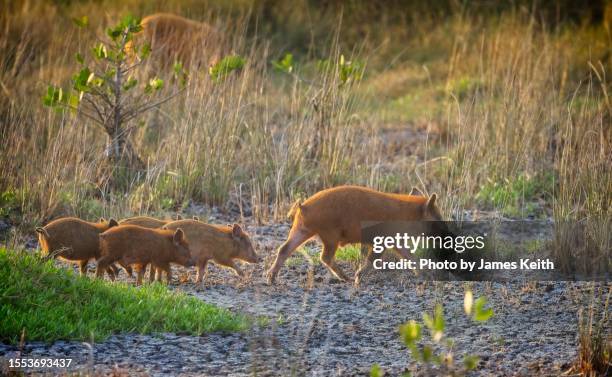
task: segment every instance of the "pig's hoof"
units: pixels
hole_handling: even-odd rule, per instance
[[[276,274],[270,271],[268,271],[267,276],[267,281],[268,285],[274,285],[275,283]]]

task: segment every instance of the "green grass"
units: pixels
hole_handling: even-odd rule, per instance
[[[169,291],[165,286],[158,284],[136,287],[121,283],[112,283],[103,280],[79,277],[72,271],[59,268],[50,261],[45,262],[35,255],[0,248],[0,341],[18,343],[23,331],[27,341],[84,340],[102,340],[115,333],[134,333],[149,334],[170,332],[197,335],[209,332],[228,332],[245,330],[249,325],[247,318],[181,293]]]
[[[286,261],[286,264],[290,266],[296,266],[306,262],[309,258],[313,264],[320,264],[320,258],[319,260],[320,251],[309,246],[305,246],[298,249],[296,253]],[[335,258],[338,260],[353,262],[358,262],[361,258],[361,250],[360,245],[347,245],[336,250]]]
[[[355,262],[359,261],[361,258],[361,245],[348,245],[338,249],[336,253],[336,257],[338,260],[342,260],[346,261]]]
[[[525,174],[521,174],[513,180],[505,179],[500,182],[489,180],[481,188],[477,195],[477,197],[484,206],[500,209],[505,214],[511,216],[519,216],[522,214],[536,214],[535,203],[538,199],[542,199],[548,202],[553,195],[555,182],[553,174],[549,174],[534,176],[530,176]]]

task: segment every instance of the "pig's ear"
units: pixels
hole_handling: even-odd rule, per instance
[[[412,187],[410,194],[410,195],[415,196],[423,196],[423,194],[418,188],[414,187]]]
[[[182,215],[181,215],[177,213],[176,216],[176,220],[181,220],[183,219]]]
[[[119,226],[119,224],[115,219],[111,218],[110,220],[109,218],[109,224],[108,222],[109,228],[111,228],[117,226]]]
[[[38,233],[48,238],[49,236],[48,232],[42,227],[36,227],[35,230]]]
[[[232,227],[232,236],[235,237],[240,237],[242,234],[243,233],[241,228],[239,224],[233,224]]]
[[[173,236],[173,239],[174,243],[179,243],[183,241],[184,239],[184,233],[182,229],[181,228],[177,228]]]
[[[427,209],[432,209],[434,208],[437,197],[437,196],[435,193],[431,195],[427,201],[426,205]]]
[[[106,222],[106,219],[104,217],[100,217],[99,222],[102,223]]]
[[[193,216],[192,219],[196,221],[199,221],[201,219],[197,216]]]

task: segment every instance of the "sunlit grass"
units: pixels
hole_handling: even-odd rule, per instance
[[[45,262],[31,253],[0,249],[0,336],[0,340],[14,344],[19,342],[23,333],[28,341],[81,340],[102,340],[115,333],[137,333],[146,334],[170,332],[197,335],[210,332],[227,332],[246,330],[249,322],[246,318],[189,296],[183,293],[170,291],[167,287],[157,283],[140,287],[77,276],[73,271],[58,268],[50,261]]]

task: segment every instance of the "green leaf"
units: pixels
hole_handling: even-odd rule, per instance
[[[112,39],[115,41],[116,41],[118,37],[122,35],[123,29],[122,25],[120,24],[112,28],[108,28],[107,31],[107,35]]]
[[[102,43],[99,44],[93,48],[93,53],[95,58],[96,57],[98,59],[104,59],[108,57],[108,51],[106,45]]]
[[[163,88],[164,82],[162,79],[156,78],[154,78],[150,80],[149,81],[145,87],[145,92],[148,93],[159,90]]]
[[[133,77],[129,77],[127,81],[123,84],[123,87],[124,91],[127,91],[131,89],[137,85],[138,81]]]
[[[88,17],[87,16],[83,16],[79,18],[72,18],[73,23],[78,27],[81,28],[87,27],[89,23],[88,21]]]
[[[356,81],[360,80],[363,75],[363,68],[361,64],[357,62],[347,61],[343,55],[341,55],[338,66],[338,72],[339,78],[342,84],[345,84],[349,82]]]
[[[384,372],[382,370],[379,364],[373,364],[370,370],[370,377],[382,377]]]
[[[95,75],[90,71],[88,67],[85,67],[73,76],[73,88],[78,91],[85,92],[90,91],[89,84],[93,79]]]
[[[291,53],[287,53],[282,60],[274,61],[272,61],[274,68],[280,71],[287,73],[291,73],[293,70],[293,56]]]
[[[84,58],[80,53],[76,53],[75,57],[76,61],[80,64],[83,64],[84,62]]]
[[[128,14],[122,19],[120,25],[121,25],[121,29],[127,29],[128,34],[135,33],[136,33],[142,30],[141,21],[141,19],[133,16],[134,15]]]
[[[140,50],[139,58],[142,60],[147,59],[151,52],[151,48],[150,44],[146,43],[144,44],[143,44]]]
[[[463,363],[466,370],[474,370],[477,366],[480,360],[479,356],[473,355],[466,355],[463,359]]]
[[[70,94],[67,102],[73,112],[76,112],[76,108],[79,106],[81,97],[77,95],[71,94]]]
[[[422,350],[422,361],[426,363],[432,362],[431,361],[433,357],[433,350],[431,346],[427,345],[425,345]]]
[[[410,320],[410,321],[400,326],[400,334],[405,345],[409,346],[414,344],[421,339],[421,326],[415,320]]]
[[[189,77],[188,73],[184,68],[181,62],[177,61],[176,61],[173,66],[174,75],[174,79],[178,80],[180,86],[183,87],[186,85]]]
[[[440,341],[443,335],[445,327],[445,323],[443,311],[443,308],[441,304],[437,304],[435,308],[433,318],[427,313],[423,313],[423,319],[424,323],[429,329],[431,331],[433,340],[437,342]]]
[[[247,61],[243,57],[236,55],[224,57],[221,61],[210,67],[209,73],[214,82],[218,82],[220,81],[233,71],[242,69]]]
[[[49,85],[45,96],[43,96],[43,105],[48,107],[52,107],[57,106],[59,101],[60,101],[61,95],[61,88]]]
[[[483,322],[489,320],[493,315],[493,309],[489,308],[485,308],[487,301],[485,297],[479,297],[474,304],[474,317],[473,317],[475,321]]]

